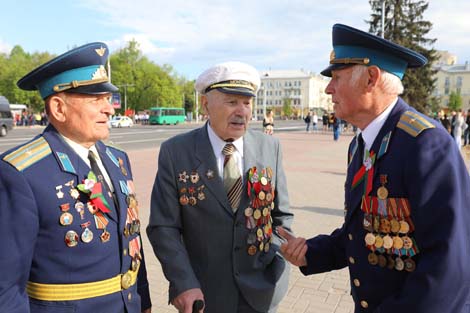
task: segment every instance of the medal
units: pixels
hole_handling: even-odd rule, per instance
[[[382,237],[378,234],[377,236],[376,234],[375,241],[375,246],[376,248],[380,248],[382,247],[384,242]]]
[[[268,192],[266,195],[266,201],[269,203],[271,203],[272,199],[273,201],[273,196],[271,192]]]
[[[380,175],[380,183],[383,185],[377,189],[377,197],[382,200],[385,200],[388,196],[388,191],[385,186],[385,185],[387,182],[387,175],[384,174]]]
[[[375,236],[374,234],[369,232],[370,233],[367,233],[365,237],[365,241],[367,245],[372,246],[375,242]]]
[[[268,181],[266,177],[262,176],[264,177],[261,177],[260,181],[262,185],[265,185],[263,186],[267,185]]]
[[[261,217],[262,213],[261,210],[257,209],[256,209],[253,214],[254,219],[257,220]]]
[[[379,216],[373,216],[373,228],[375,232],[379,232],[380,226],[380,220]]]
[[[78,235],[75,231],[71,230],[67,232],[65,236],[65,242],[68,247],[75,247],[78,243]]]
[[[256,246],[252,245],[251,244],[248,248],[248,250],[247,250],[249,255],[252,256],[256,254],[257,250]]]
[[[209,180],[210,179],[214,178],[214,171],[209,169],[208,171],[207,169],[206,176]]]
[[[383,255],[379,255],[378,258],[378,265],[383,268],[387,265],[387,260],[385,256]]]
[[[190,181],[194,184],[196,184],[199,180],[199,176],[197,172],[193,171],[190,176]]]
[[[408,233],[410,228],[409,229],[409,224],[405,221],[403,220],[398,223],[400,223],[400,227],[399,232],[402,234],[406,234]]]
[[[252,216],[253,214],[253,209],[251,207],[247,207],[244,211],[245,216],[248,217]]]
[[[383,241],[383,246],[385,249],[389,249],[393,247],[393,240],[389,235],[385,235],[387,236],[384,236]]]
[[[70,194],[73,199],[78,199],[80,194],[79,195],[79,191],[77,189],[73,188],[71,189],[70,190]]]
[[[258,195],[259,200],[264,201],[262,200],[266,200],[265,199],[266,194],[262,191],[260,191]]]
[[[379,225],[380,232],[387,234],[390,233],[391,228],[391,224],[389,220],[385,218],[381,218],[383,219],[380,219],[380,227]]]
[[[93,234],[91,230],[87,227],[91,224],[88,220],[88,222],[81,224],[81,227],[85,229],[84,230],[81,235],[81,240],[86,243],[87,243],[91,242],[93,238]]]
[[[390,221],[391,231],[393,233],[398,233],[400,229],[400,223],[394,218]]]
[[[118,160],[121,171],[125,177],[126,175],[127,177],[127,171],[125,167],[124,168],[124,163],[123,159],[119,158]]]
[[[403,242],[402,238],[398,236],[394,236],[393,239],[393,248],[398,250],[402,248],[403,246]]]
[[[182,195],[181,197],[180,195],[179,201],[181,205],[187,205],[189,203],[189,199],[186,195]]]
[[[390,254],[387,258],[387,268],[390,269],[394,269],[395,266],[395,262],[392,256]]]
[[[64,212],[60,217],[60,224],[63,226],[67,226],[72,224],[73,220],[73,215],[68,212]]]
[[[257,242],[256,234],[251,232],[251,233],[248,234],[247,239],[247,244],[252,245]]]
[[[187,175],[186,171],[182,171],[184,172],[179,173],[179,182],[181,182],[186,183],[188,178],[189,178],[189,175]]]
[[[370,214],[365,214],[364,217],[363,223],[364,229],[370,232],[373,232],[372,219],[372,215]]]
[[[104,243],[104,242],[108,242],[110,239],[110,233],[108,231],[104,230],[102,234],[100,236],[101,241]]]
[[[395,269],[399,271],[402,271],[404,268],[404,264],[403,260],[399,257],[398,256],[395,260]]]
[[[62,199],[64,195],[64,193],[62,191],[62,185],[59,185],[55,187],[55,188],[57,192],[56,194],[57,198]]]
[[[269,242],[267,242],[266,244],[265,242],[264,248],[264,252],[267,253],[269,252],[270,246]]]
[[[191,206],[195,206],[197,202],[196,198],[194,196],[190,196],[192,197],[189,197],[189,203]]]
[[[262,212],[262,214],[264,217],[268,216],[269,212],[269,208],[267,207],[265,207]]]
[[[197,196],[198,200],[199,200],[201,201],[205,199],[205,194],[201,191],[199,191]]]
[[[408,272],[413,272],[416,268],[416,263],[410,258],[409,258],[404,261],[404,269]]]
[[[259,245],[259,251],[263,251],[264,249],[264,243],[262,240]]]
[[[368,254],[368,262],[372,265],[377,265],[378,263],[378,256],[373,252],[372,252]]]
[[[405,237],[402,237],[403,243],[403,248],[407,250],[411,249],[413,246],[413,242],[411,238],[407,236],[403,236]]]

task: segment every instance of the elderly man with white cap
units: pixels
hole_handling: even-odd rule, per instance
[[[237,62],[226,62],[212,67],[201,74],[196,81],[196,90],[202,94],[201,103],[204,110],[209,117],[209,121],[202,127],[170,139],[161,145],[158,170],[151,199],[151,215],[147,233],[169,283],[169,301],[181,312],[190,313],[195,302],[202,299],[206,306],[198,312],[213,313],[238,313],[275,312],[277,306],[287,290],[289,267],[279,253],[280,239],[272,230],[277,226],[290,227],[292,216],[288,209],[289,205],[285,174],[283,170],[281,148],[278,140],[259,131],[248,130],[248,124],[252,115],[252,104],[260,83],[259,73],[251,66]]]

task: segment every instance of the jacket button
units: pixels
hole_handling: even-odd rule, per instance
[[[350,239],[352,242],[353,239],[353,235],[351,234],[352,233],[348,234],[349,241]]]
[[[127,249],[123,249],[123,255],[126,256],[127,256]]]
[[[368,309],[368,302],[363,300],[360,302],[360,303],[362,307],[366,309],[367,307]]]
[[[360,287],[360,281],[358,279],[354,279],[353,282],[356,287]]]
[[[355,264],[355,259],[353,257],[349,257],[349,261],[351,264]]]
[[[128,295],[128,301],[131,301],[132,299],[132,295],[130,292]]]

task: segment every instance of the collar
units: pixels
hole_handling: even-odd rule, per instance
[[[222,151],[227,142],[221,139],[214,131],[210,125],[210,123],[208,123],[207,132],[208,130],[208,136],[213,149],[214,155],[215,155],[217,159],[222,153]],[[241,137],[236,140],[232,142],[239,154],[243,157],[243,137]]]
[[[380,130],[398,101],[397,97],[387,108],[368,125],[365,129],[361,131],[365,146],[366,149],[370,150]]]
[[[88,149],[59,133],[60,135],[64,140],[71,148],[74,152],[78,154],[83,161],[89,166],[90,166],[90,162],[88,158],[88,156],[89,150],[93,151],[95,155],[99,160],[101,158],[100,157],[95,144]]]

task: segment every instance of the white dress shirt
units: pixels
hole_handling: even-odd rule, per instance
[[[365,146],[366,150],[370,150],[377,136],[389,115],[396,104],[399,98],[396,98],[387,108],[368,125],[365,129],[361,131]],[[379,151],[375,151],[376,153]]]

